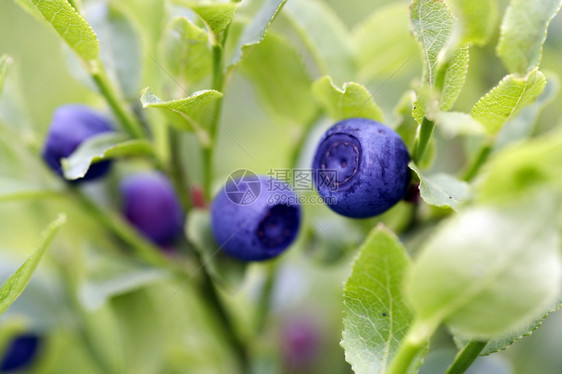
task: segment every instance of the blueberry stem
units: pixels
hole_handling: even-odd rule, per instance
[[[262,332],[267,321],[268,316],[273,299],[273,291],[275,287],[275,281],[277,277],[278,271],[278,265],[277,261],[272,261],[267,264],[266,277],[262,290],[258,303],[257,309],[256,324],[256,335],[258,335]]]
[[[489,341],[480,341],[472,340],[460,350],[456,356],[453,362],[446,371],[445,374],[461,374],[465,372],[478,357]]]
[[[470,182],[476,176],[481,168],[489,157],[493,149],[493,141],[487,140],[482,146],[476,155],[472,163],[467,170],[463,177],[463,181]]]
[[[90,71],[91,77],[113,111],[116,116],[129,134],[135,138],[144,138],[146,135],[141,124],[125,107],[121,100],[116,93],[112,85],[103,71],[100,63],[98,62],[95,67],[91,68]]]
[[[181,156],[181,134],[172,129],[170,140],[170,149],[171,153],[170,162],[170,168],[169,173],[176,190],[178,191],[179,198],[185,211],[189,211],[192,206],[188,176],[183,168]]]
[[[318,110],[305,127],[304,126],[304,131],[301,130],[295,143],[295,145],[292,150],[290,156],[290,166],[294,168],[298,166],[299,158],[302,152],[302,149],[309,138],[311,133],[314,128],[315,123],[321,118],[323,114],[323,110]]]
[[[407,374],[414,360],[426,346],[429,339],[437,327],[437,323],[422,321],[414,321],[411,326],[407,334],[403,339],[397,352],[388,370],[388,374]]]
[[[422,159],[427,148],[427,146],[432,136],[434,128],[434,122],[424,117],[417,136],[414,147],[413,154],[413,160],[418,166]]]

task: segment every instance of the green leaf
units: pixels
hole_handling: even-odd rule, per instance
[[[165,62],[170,73],[189,84],[197,83],[210,74],[212,65],[212,53],[209,43],[209,37],[206,31],[202,29],[184,17],[178,17],[173,20],[164,32],[162,44],[162,49]]]
[[[357,83],[351,82],[344,83],[343,89],[336,87],[329,76],[325,76],[315,82],[312,89],[314,94],[317,99],[324,107],[327,113],[336,121],[354,117],[359,117],[372,119],[380,122],[384,122],[383,115],[381,110],[374,101],[372,96],[365,87]]]
[[[61,163],[65,178],[69,180],[75,180],[84,177],[92,164],[100,161],[119,157],[145,155],[150,156],[154,155],[151,143],[146,140],[127,140],[130,138],[123,134],[111,132],[101,134],[90,138],[85,141],[67,158],[62,159]]]
[[[544,90],[534,103],[522,109],[518,115],[507,123],[499,133],[494,146],[496,150],[515,142],[523,140],[531,136],[534,126],[537,121],[542,109],[556,98],[559,92],[560,85],[559,78],[554,74],[548,74],[546,77],[547,81]]]
[[[172,124],[180,130],[194,132],[199,136],[200,140],[207,144],[208,140],[207,129],[210,123],[213,119],[215,107],[224,95],[220,92],[215,90],[206,90],[198,91],[186,98],[168,101],[163,101],[152,93],[148,88],[145,88],[142,93],[141,101],[144,108],[157,108],[163,110]]]
[[[472,117],[483,124],[488,132],[493,135],[497,134],[506,122],[515,116],[523,107],[533,103],[543,90],[546,84],[546,78],[541,72],[536,69],[529,73],[526,77],[520,78],[514,75],[509,75],[503,78],[498,85],[478,101],[472,110]]]
[[[477,196],[480,201],[511,201],[525,196],[537,189],[550,186],[562,191],[562,169],[560,161],[562,157],[562,132],[551,133],[513,147],[506,148],[494,154],[482,170],[483,180],[478,186]]]
[[[237,46],[229,63],[229,66],[234,66],[239,62],[250,48],[262,42],[269,27],[281,10],[287,0],[266,0],[258,12],[244,29],[238,41]]]
[[[394,3],[376,11],[365,21],[353,30],[353,34],[359,81],[367,81],[375,79],[383,79],[396,73],[397,67],[406,70],[404,64],[415,65],[410,59],[418,53],[418,47],[415,40],[411,36],[408,26],[408,8],[402,3]],[[376,43],[372,40],[376,34]]]
[[[185,230],[187,238],[194,244],[194,248],[198,251],[204,266],[205,266],[215,280],[222,285],[227,288],[239,286],[244,279],[247,263],[233,258],[225,254],[218,246],[213,238],[211,231],[210,215],[208,211],[200,210],[194,210],[190,213],[186,223]]]
[[[285,7],[285,13],[310,51],[321,73],[329,75],[338,83],[352,79],[355,74],[355,67],[354,52],[352,48],[352,38],[344,23],[340,19],[335,12],[324,3],[317,0],[290,0]]]
[[[487,339],[504,335],[540,316],[547,307],[553,304],[560,294],[560,277],[562,273],[560,258],[560,241],[557,223],[558,205],[552,195],[542,193],[516,203],[512,202],[508,208],[479,207],[464,211],[446,222],[423,248],[412,268],[406,283],[406,294],[416,314],[421,320],[436,323],[443,321],[456,333],[471,339]]]
[[[412,31],[422,50],[424,68],[422,76],[422,83],[430,86],[434,85],[437,74],[439,53],[446,47],[453,32],[456,19],[444,0],[413,0],[410,7],[410,20]]]
[[[497,47],[497,54],[502,60],[504,64],[510,72],[523,74],[539,65],[542,55],[542,48],[547,36],[547,29],[550,22],[558,12],[562,4],[562,0],[512,0],[507,10],[502,23],[500,40]]]
[[[2,55],[1,57],[0,55],[0,97],[1,97],[4,81],[6,74],[7,76],[8,69],[12,62],[12,58],[10,56],[6,55]]]
[[[450,175],[444,174],[424,175],[412,161],[409,166],[418,176],[420,180],[420,185],[419,187],[421,196],[425,202],[431,205],[439,207],[448,207],[456,210],[469,198],[471,193],[469,185],[465,182],[461,181]]]
[[[552,307],[539,318],[529,323],[525,326],[517,329],[504,336],[490,340],[480,354],[482,356],[489,355],[506,349],[515,342],[522,339],[527,336],[529,336],[540,327],[549,314],[558,310],[562,307],[561,303],[557,301],[556,306]],[[455,343],[460,348],[470,340],[462,337],[455,337]]]
[[[245,56],[240,66],[242,73],[254,83],[258,96],[275,115],[285,121],[298,124],[305,124],[312,119],[316,112],[316,104],[310,92],[312,79],[304,64],[302,57],[284,38],[268,33],[261,43],[252,48]]]
[[[25,8],[30,4],[24,5],[22,4],[31,2],[36,9],[55,30],[68,45],[84,60],[93,60],[98,56],[99,50],[99,46],[96,34],[80,14],[65,0],[32,0],[26,1],[22,0],[17,2]]]
[[[214,3],[200,4],[189,1],[181,0],[174,0],[179,4],[187,6],[197,14],[203,21],[214,35],[216,39],[219,34],[223,32],[230,24],[239,5],[240,4],[229,2],[231,3]]]
[[[9,306],[20,296],[29,282],[34,272],[43,256],[49,247],[55,235],[59,229],[66,221],[66,216],[60,215],[55,221],[51,223],[43,233],[39,246],[33,254],[26,259],[26,260],[14,274],[4,282],[0,288],[0,315],[4,313]]]
[[[19,179],[15,179],[0,177],[0,202],[16,201],[23,200],[30,200],[64,196],[63,191],[58,189],[50,188],[44,186],[26,182]]]
[[[360,249],[359,257],[355,262],[351,275],[347,280],[344,289],[344,322],[343,339],[341,344],[345,351],[346,359],[352,366],[353,371],[357,374],[368,373],[386,373],[392,359],[396,353],[402,339],[406,334],[412,322],[413,315],[404,302],[402,292],[402,285],[403,279],[410,266],[410,260],[404,248],[395,235],[384,227],[380,226],[372,230]]]
[[[137,31],[128,15],[113,3],[102,3],[93,4],[86,9],[87,18],[100,40],[100,56],[106,72],[113,82],[117,82],[121,91],[128,100],[136,99],[139,93],[142,70],[141,62],[142,62],[141,42]]]
[[[445,66],[439,69],[443,71],[442,76],[442,82],[436,82],[436,85],[442,89],[441,96],[440,109],[443,111],[447,111],[452,108],[463,88],[466,80],[466,76],[468,72],[469,60],[469,47],[464,47],[459,49]]]
[[[498,18],[498,0],[472,0],[468,1],[462,0],[453,0],[448,2],[450,2],[453,7],[455,14],[460,18],[462,26],[462,44],[473,44],[481,46],[486,45],[494,33]]]

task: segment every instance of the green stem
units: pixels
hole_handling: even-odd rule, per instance
[[[267,319],[270,309],[272,303],[274,286],[275,286],[275,281],[277,277],[277,270],[278,266],[276,261],[274,261],[267,265],[268,267],[265,282],[263,287],[261,296],[258,303],[256,322],[256,332],[258,335],[262,332],[267,321]]]
[[[126,109],[106,76],[103,72],[100,67],[89,70],[91,70],[90,74],[96,85],[107,101],[112,110],[124,127],[127,132],[134,138],[144,138],[146,135],[140,122]]]
[[[423,157],[434,130],[434,122],[429,120],[424,116],[415,144],[413,154],[413,159],[414,163],[419,164]]]
[[[296,168],[302,149],[306,142],[308,140],[316,122],[321,118],[323,114],[323,110],[318,110],[308,123],[304,128],[304,131],[301,131],[296,142],[296,143],[291,152],[289,161],[291,167]]]
[[[493,141],[486,141],[478,152],[472,163],[464,175],[463,178],[464,181],[469,182],[476,176],[481,168],[487,160],[493,149]]]
[[[170,262],[161,254],[160,249],[139,235],[140,234],[120,217],[114,213],[106,211],[75,187],[71,186],[71,192],[74,194],[84,210],[97,219],[100,223],[126,243],[138,254],[141,259],[152,265],[159,267],[170,267]]]
[[[429,339],[439,324],[424,322],[418,322],[414,321],[407,334],[401,343],[398,351],[389,367],[388,374],[406,374],[416,357],[427,345]]]
[[[465,372],[478,357],[487,344],[487,341],[481,341],[471,340],[462,350],[458,352],[452,364],[447,370],[444,374],[461,374]]]
[[[170,174],[178,194],[183,207],[186,212],[190,210],[192,206],[192,200],[191,202],[189,183],[185,172],[182,166],[181,153],[181,135],[175,131],[172,131],[170,141],[171,147]]]

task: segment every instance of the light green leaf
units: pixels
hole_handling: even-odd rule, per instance
[[[218,246],[213,238],[211,231],[211,225],[209,212],[202,210],[194,210],[190,213],[186,223],[185,230],[187,238],[194,244],[194,248],[198,251],[204,265],[216,281],[227,288],[239,286],[244,279],[247,262],[237,260],[225,254]]]
[[[344,23],[340,19],[334,11],[323,2],[316,0],[290,0],[285,7],[285,13],[297,31],[312,55],[321,73],[331,76],[338,84],[354,78],[355,73],[355,67],[354,52],[352,48],[352,38]]]
[[[406,295],[417,316],[422,320],[434,323],[445,322],[456,333],[471,339],[488,339],[504,335],[516,328],[520,328],[541,315],[546,308],[554,303],[560,293],[560,279],[562,272],[560,258],[560,242],[557,224],[558,204],[551,194],[540,194],[519,202],[510,204],[509,208],[478,207],[463,212],[447,221],[423,248],[407,279]]]
[[[466,136],[479,136],[485,134],[484,126],[479,122],[472,118],[469,114],[458,112],[439,112],[435,118],[435,123],[440,132],[446,136],[451,138],[459,135]]]
[[[506,148],[496,153],[482,168],[483,180],[478,186],[477,198],[483,202],[490,201],[511,201],[525,196],[537,189],[549,186],[562,190],[562,165],[560,161],[562,157],[562,132],[551,133],[513,147]]]
[[[448,207],[456,210],[469,198],[471,193],[469,185],[465,182],[461,181],[450,175],[444,174],[424,175],[415,164],[411,162],[409,166],[418,176],[420,180],[420,195],[426,203],[439,207]]]
[[[542,109],[556,98],[559,92],[560,84],[558,76],[552,73],[546,75],[547,82],[544,90],[534,103],[522,109],[518,115],[507,123],[502,129],[498,135],[494,147],[497,150],[507,145],[530,137],[535,124]]]
[[[33,254],[27,258],[27,259],[13,275],[4,282],[0,288],[0,315],[4,313],[9,306],[20,296],[29,282],[34,272],[43,256],[49,247],[55,235],[59,229],[66,221],[66,216],[60,215],[55,221],[51,223],[43,233],[39,246]]]
[[[237,46],[229,63],[229,66],[234,66],[242,59],[244,54],[252,47],[260,43],[263,39],[269,27],[280,11],[287,0],[266,0],[258,12],[244,29],[238,41]]]
[[[383,79],[396,73],[397,68],[405,70],[414,66],[416,60],[409,61],[418,54],[418,47],[415,40],[411,36],[408,26],[408,8],[402,3],[393,3],[376,11],[365,21],[353,30],[353,34],[359,81],[367,81],[375,79]],[[373,41],[376,34],[376,42]]]
[[[441,94],[440,109],[443,111],[447,111],[451,109],[456,101],[464,86],[469,64],[469,47],[463,47],[458,50],[447,64],[439,69],[443,71],[442,75],[437,77],[441,80],[435,83],[442,90]]]
[[[121,157],[142,155],[145,156],[153,156],[152,144],[146,140],[131,140],[124,134],[109,132],[92,137],[83,142],[69,157],[61,160],[62,167],[65,178],[69,180],[75,180],[84,177],[92,164],[104,160]]]
[[[46,187],[44,186],[26,182],[19,179],[15,179],[0,177],[0,202],[41,199],[45,198],[60,197],[64,196],[63,191],[58,189]]]
[[[199,16],[215,36],[215,38],[229,26],[239,5],[238,3],[203,3],[201,4],[189,1],[181,0],[174,0],[179,4],[187,6]]]
[[[196,134],[204,144],[208,143],[207,129],[214,116],[214,108],[222,98],[223,94],[215,90],[205,90],[196,92],[192,95],[186,98],[168,101],[163,101],[152,93],[148,88],[143,90],[141,100],[144,108],[157,108],[163,110],[172,124],[182,131],[191,131],[196,133]]]
[[[490,340],[480,354],[482,356],[490,355],[490,354],[505,350],[515,342],[522,339],[527,336],[529,336],[540,327],[549,314],[558,310],[562,307],[562,304],[558,301],[554,307],[550,307],[541,317],[529,323],[525,326],[517,329],[504,336]],[[455,337],[455,343],[460,348],[470,340],[462,337]]]
[[[512,0],[507,10],[502,23],[500,40],[497,47],[497,54],[502,60],[504,64],[510,72],[523,74],[539,65],[542,55],[542,47],[546,39],[548,26],[550,22],[559,11],[562,4],[562,0]]]
[[[542,92],[546,84],[546,78],[541,72],[536,69],[529,73],[526,77],[520,78],[514,75],[509,75],[503,78],[499,84],[477,102],[472,111],[472,117],[483,124],[488,132],[493,135],[498,133],[506,122],[515,116],[524,107],[532,103]]]
[[[356,374],[371,373],[386,373],[389,365],[397,351],[401,341],[412,323],[413,315],[403,301],[402,288],[403,279],[410,266],[410,260],[404,248],[396,236],[384,227],[380,226],[372,230],[360,249],[359,257],[355,262],[351,275],[347,280],[344,289],[344,322],[343,339],[341,344],[345,351],[346,359],[352,366],[353,370]],[[418,365],[422,363],[419,359]]]
[[[88,24],[76,10],[65,0],[22,0],[17,2],[28,10],[29,2],[31,2],[37,10],[55,30],[61,37],[79,56],[85,60],[93,60],[98,56],[99,50],[99,46],[96,34]]]
[[[481,46],[485,45],[490,39],[494,33],[498,18],[498,0],[453,0],[448,2],[453,6],[454,12],[460,19],[462,26],[463,32],[461,44],[473,44]]]
[[[371,94],[360,84],[353,82],[344,83],[343,89],[336,87],[329,76],[325,76],[316,81],[313,85],[313,92],[318,101],[322,104],[327,112],[333,119],[337,121],[353,117],[359,117],[372,119],[383,123],[383,114],[381,110],[374,101]]]
[[[212,54],[209,42],[209,37],[206,31],[202,29],[184,17],[178,17],[173,20],[164,32],[162,47],[163,54],[166,65],[171,74],[178,77],[183,81],[189,84],[197,83],[210,74],[212,65]]]
[[[1,97],[4,81],[6,75],[8,71],[8,69],[12,62],[12,58],[10,56],[6,55],[2,55],[1,57],[0,55],[0,97]]]
[[[139,93],[142,70],[141,62],[142,62],[141,42],[138,33],[133,24],[128,14],[127,14],[113,3],[102,3],[96,3],[86,9],[86,15],[88,20],[98,36],[100,40],[100,56],[106,72],[113,82],[117,82],[123,95],[129,100],[136,99]]]
[[[397,124],[394,126],[397,132],[401,137],[407,146],[410,153],[412,153],[418,128],[418,124],[411,114],[415,99],[415,92],[411,90],[404,93],[394,109],[394,113],[398,119]]]
[[[413,33],[421,48],[423,57],[424,68],[422,78],[422,83],[430,86],[434,85],[437,73],[438,63],[438,56],[442,49],[446,47],[453,32],[456,19],[444,0],[413,0],[410,7],[410,22]]]
[[[268,33],[261,43],[252,48],[245,56],[240,66],[242,73],[253,82],[259,98],[263,100],[266,105],[278,118],[291,123],[304,125],[310,121],[316,112],[316,103],[310,92],[312,79],[304,64],[302,57],[284,38]]]

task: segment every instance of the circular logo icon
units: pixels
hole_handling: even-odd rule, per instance
[[[251,171],[246,169],[239,169],[229,175],[224,188],[227,196],[232,202],[238,205],[248,205],[254,202],[258,197],[261,191],[261,183],[257,175]]]

